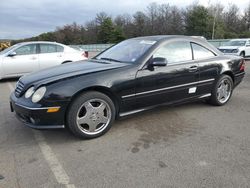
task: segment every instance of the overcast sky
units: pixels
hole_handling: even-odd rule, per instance
[[[115,16],[119,14],[127,13],[132,14],[138,10],[142,11],[146,9],[147,5],[153,2],[162,3],[168,3],[171,5],[176,5],[180,7],[184,7],[192,4],[193,0],[118,0],[1,0],[0,5],[0,39],[17,39],[35,36],[44,32],[53,31],[57,26],[61,26],[75,22],[79,24],[83,24],[95,17],[96,13],[103,11],[107,12],[110,15]],[[250,1],[250,0],[230,0],[222,2],[226,7],[229,3],[233,3],[237,4],[242,12]],[[206,7],[209,3],[215,3],[219,0],[199,0],[198,2]]]

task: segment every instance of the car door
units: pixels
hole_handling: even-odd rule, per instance
[[[136,99],[138,108],[166,103],[170,103],[183,100],[192,97],[196,95],[196,85],[199,79],[198,63],[192,61],[192,52],[191,45],[189,41],[175,41],[162,46],[153,53],[151,59],[159,57],[167,59],[167,66],[161,67],[148,68],[147,66],[142,69],[138,71],[136,79],[137,79],[136,86]]]
[[[40,69],[42,69],[57,65],[61,64],[63,61],[63,52],[64,48],[63,47],[56,44],[40,43],[39,46],[39,61]]]
[[[19,76],[35,71],[39,69],[38,58],[37,49],[37,45],[35,44],[27,44],[22,46],[21,46],[10,53],[13,55],[8,55],[3,58],[3,64],[2,62],[3,68],[4,76],[9,77],[15,76]]]
[[[200,44],[194,43],[192,41],[191,46],[192,46],[194,62],[197,62],[199,66],[200,79],[199,81],[200,83],[197,89],[197,95],[201,95],[199,96],[205,95],[209,95],[211,94],[212,86],[214,82],[215,78],[217,78],[219,74],[219,69],[220,71],[221,66],[218,62],[219,60],[214,52],[211,51]]]

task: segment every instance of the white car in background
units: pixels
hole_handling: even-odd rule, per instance
[[[224,45],[219,47],[219,50],[226,55],[236,55],[244,57],[249,56],[250,56],[250,39],[234,39],[232,40],[231,40]]]
[[[21,76],[28,73],[61,64],[76,61],[87,59],[85,56],[85,53],[62,44],[54,42],[34,41],[36,42],[27,42],[19,43],[8,48],[0,52],[0,79],[6,78],[17,77]]]

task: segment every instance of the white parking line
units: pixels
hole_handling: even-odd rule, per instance
[[[50,146],[46,143],[45,138],[40,132],[33,130],[32,130],[36,141],[37,141],[38,144],[44,157],[48,164],[56,179],[58,183],[66,186],[66,188],[75,188],[75,186],[74,184],[70,184],[70,181],[69,177],[66,172],[63,168],[56,156],[53,152]],[[14,91],[14,89],[13,85],[9,82],[7,83],[10,90],[10,91]]]

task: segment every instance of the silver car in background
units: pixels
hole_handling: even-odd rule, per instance
[[[27,42],[19,43],[6,49],[0,53],[0,79],[6,78],[17,77],[21,76],[28,73],[46,68],[53,66],[75,61],[87,59],[85,56],[85,53],[62,44],[54,42],[49,42],[37,41],[35,42]]]

